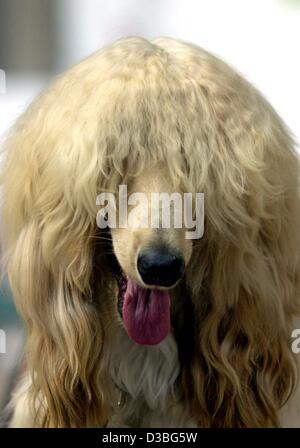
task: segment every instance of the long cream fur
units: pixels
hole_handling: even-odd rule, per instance
[[[299,395],[297,387],[297,356],[290,351],[294,316],[299,314],[299,264],[300,208],[298,186],[299,166],[291,135],[277,114],[257,90],[225,63],[198,47],[168,38],[160,38],[150,41],[140,38],[127,38],[97,52],[58,78],[51,87],[36,100],[18,121],[7,141],[7,156],[3,173],[3,237],[8,275],[17,306],[27,326],[27,378],[16,394],[13,426],[79,427],[125,424],[130,415],[132,424],[234,427],[280,426],[280,410],[286,401],[292,404]],[[139,176],[148,165],[161,163],[171,179],[185,191],[205,192],[205,235],[196,242],[185,275],[194,316],[192,353],[190,359],[183,363],[178,359],[176,342],[172,335],[154,350],[127,346],[122,352],[141,360],[135,372],[126,370],[126,359],[120,359],[115,339],[121,329],[116,310],[116,287],[100,257],[94,263],[97,246],[96,197],[101,191],[114,191],[128,178]],[[135,402],[131,374],[135,377],[143,362],[150,366],[139,391],[144,396],[140,405]],[[297,401],[283,418],[284,425],[300,425],[299,405]],[[122,389],[122,381],[129,405],[118,420],[118,394],[113,383]],[[159,415],[154,410],[152,393],[161,396]],[[156,361],[161,365],[163,378],[156,377]],[[136,420],[135,406],[141,410],[144,419]]]

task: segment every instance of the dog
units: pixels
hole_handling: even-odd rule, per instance
[[[298,158],[291,133],[265,98],[229,65],[197,46],[170,38],[147,39],[129,36],[103,48],[63,74],[20,117],[5,143],[6,159],[3,168],[2,236],[7,274],[17,307],[27,328],[26,372],[19,382],[12,398],[11,427],[268,427],[300,425],[300,390],[298,386],[299,356],[292,350],[293,330],[299,328],[299,238],[300,218]],[[168,228],[139,225],[151,208],[149,203],[152,193],[204,195],[204,233],[200,239],[186,238],[187,225],[176,227],[173,219]],[[141,194],[147,200],[128,205],[131,216],[120,226],[99,227],[96,223],[98,194],[116,194],[120,185],[126,185],[128,195]],[[121,216],[117,200],[116,217]]]

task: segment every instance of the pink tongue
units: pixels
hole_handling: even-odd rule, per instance
[[[150,290],[140,286],[132,280],[128,279],[127,287],[125,295],[122,313],[123,315],[123,321],[128,334],[136,343],[146,345],[154,345],[159,343],[166,337],[170,330],[170,297],[168,291],[155,289]]]

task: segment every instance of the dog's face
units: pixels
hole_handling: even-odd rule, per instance
[[[165,193],[170,196],[174,193],[182,195],[182,192],[174,191],[167,169],[163,164],[150,166],[140,174],[129,181],[127,193],[128,204],[128,214],[122,226],[111,229],[112,240],[114,252],[122,271],[122,285],[118,286],[124,291],[120,298],[121,302],[121,312],[127,332],[138,343],[150,345],[159,343],[167,334],[170,328],[170,295],[169,290],[179,282],[183,275],[192,253],[192,243],[190,239],[186,239],[186,231],[184,220],[182,216],[183,211],[171,201],[169,209],[171,219],[163,224],[164,214],[161,203],[157,211],[157,204],[153,198],[157,193]],[[155,215],[159,222],[159,226],[151,226],[151,220]],[[181,227],[175,224],[177,216],[177,222],[183,221]],[[120,206],[117,211],[120,215]]]

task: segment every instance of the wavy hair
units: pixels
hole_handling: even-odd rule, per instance
[[[293,314],[299,311],[299,242],[300,214],[298,190],[298,161],[290,133],[271,106],[252,85],[225,63],[198,47],[168,38],[160,38],[150,41],[140,38],[125,38],[94,54],[62,75],[29,108],[17,122],[6,142],[7,154],[3,172],[3,234],[8,275],[17,306],[27,325],[27,361],[32,380],[31,397],[39,426],[103,426],[113,410],[113,391],[106,371],[111,331],[116,319],[109,298],[114,289],[101,254],[101,244],[97,249],[96,198],[101,191],[114,191],[126,176],[138,175],[149,162],[165,162],[173,179],[184,185],[188,190],[205,193],[205,233],[203,239],[194,244],[192,258],[186,273],[187,286],[190,292],[195,322],[193,330],[194,348],[189,362],[183,365],[180,379],[185,400],[198,424],[202,426],[230,426],[257,427],[278,425],[277,411],[290,396],[297,381],[297,374],[290,347],[289,325]]]

